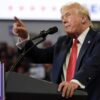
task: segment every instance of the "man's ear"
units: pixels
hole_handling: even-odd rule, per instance
[[[82,16],[81,21],[81,23],[85,24],[83,23],[85,23],[87,19],[86,16]]]

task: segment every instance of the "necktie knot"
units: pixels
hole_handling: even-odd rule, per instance
[[[73,41],[73,45],[76,44],[76,45],[79,43],[78,39],[74,39]]]

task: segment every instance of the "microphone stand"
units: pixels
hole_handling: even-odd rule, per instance
[[[40,43],[44,41],[46,38],[44,36],[41,40],[36,43],[31,47],[27,50],[22,52],[20,56],[18,58],[16,64],[12,66],[8,72],[6,73],[6,77],[5,86],[7,86],[7,84],[10,74],[10,72],[14,71],[15,68],[22,62],[23,58],[29,51]],[[32,38],[32,39],[28,41],[31,41],[37,39],[38,37],[34,38]]]

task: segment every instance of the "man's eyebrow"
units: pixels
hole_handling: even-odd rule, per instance
[[[62,15],[62,17],[67,16],[71,15],[70,14],[70,12],[66,12],[66,13]]]

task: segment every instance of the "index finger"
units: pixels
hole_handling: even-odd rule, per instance
[[[23,25],[22,21],[15,16],[14,18],[16,23],[17,22],[19,25]]]
[[[58,90],[59,92],[63,90],[62,89],[64,86],[66,82],[64,81],[60,83],[58,87]]]

